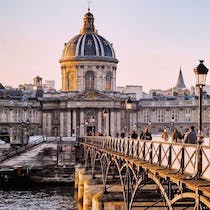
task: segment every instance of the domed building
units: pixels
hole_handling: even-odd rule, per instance
[[[79,34],[73,37],[69,42],[65,44],[60,60],[62,76],[62,85],[61,92],[45,94],[42,99],[43,123],[43,134],[47,136],[72,136],[74,135],[81,136],[99,133],[105,135],[110,135],[114,136],[126,128],[127,130],[127,120],[125,112],[125,106],[121,104],[128,98],[128,94],[121,94],[116,91],[116,73],[118,60],[117,60],[114,49],[111,43],[97,32],[94,25],[94,17],[88,8],[88,12],[84,16],[83,26]]]
[[[116,72],[118,60],[116,58],[114,50],[112,44],[103,37],[96,32],[94,25],[94,17],[92,13],[91,14],[89,9],[88,12],[84,16],[84,21],[83,26],[80,33],[74,37],[67,43],[66,43],[60,60],[62,73],[62,91],[80,91],[90,89],[96,89],[100,91],[116,91]]]

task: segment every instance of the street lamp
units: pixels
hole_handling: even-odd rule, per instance
[[[30,120],[28,118],[24,123],[24,120],[21,124],[22,128],[22,145],[27,144],[28,144],[28,140],[29,136],[28,133],[28,129],[30,124]]]
[[[196,82],[196,87],[200,88],[199,89],[199,103],[198,120],[198,131],[199,139],[197,140],[201,140],[202,124],[202,103],[203,87],[205,86],[206,82],[206,78],[207,76],[208,70],[204,64],[203,65],[204,60],[200,60],[200,63],[194,70]]]
[[[91,116],[89,121],[91,124],[91,128],[92,126],[91,131],[91,135],[94,136],[95,134],[95,129],[94,125],[95,121],[95,117],[93,116]]]
[[[203,65],[204,60],[200,60],[200,63],[194,70],[196,82],[196,87],[199,88],[199,101],[198,120],[198,129],[197,142],[196,159],[195,172],[193,176],[194,178],[199,179],[200,179],[202,172],[202,150],[201,145],[203,141],[202,130],[202,103],[203,87],[204,87],[206,83],[206,79],[208,71],[208,70],[204,64]]]
[[[132,101],[130,97],[129,96],[127,100],[126,98],[125,106],[126,104],[126,110],[129,111],[132,109]]]
[[[106,118],[108,113],[105,109],[103,112],[103,117]]]
[[[171,118],[171,129],[173,132],[174,128],[174,124],[175,120],[173,115]]]
[[[127,100],[126,98],[125,104],[127,113],[127,134],[128,134],[130,129],[130,125],[128,113],[132,108],[132,101],[130,97],[129,96]]]
[[[111,112],[109,108],[108,113],[105,109],[103,112],[103,118],[106,119],[107,119],[107,115],[108,117],[108,135],[111,136]]]
[[[151,133],[152,127],[152,123],[150,119],[148,122],[148,128],[150,131]]]

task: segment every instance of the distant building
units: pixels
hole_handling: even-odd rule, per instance
[[[46,80],[44,85],[45,93],[46,91],[55,90],[55,80]]]
[[[182,71],[180,68],[178,79],[176,84],[175,87],[171,88],[167,90],[162,90],[158,89],[150,90],[150,94],[154,97],[169,96],[167,97],[172,96],[180,96],[178,97],[186,96],[190,96],[190,90],[186,88],[182,72]]]

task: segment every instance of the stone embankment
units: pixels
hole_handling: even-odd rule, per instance
[[[23,177],[28,178],[33,181],[38,182],[63,183],[69,183],[74,182],[74,169],[76,161],[77,153],[77,141],[58,141],[49,141],[51,142],[44,141],[38,145],[37,145],[32,148],[1,162],[0,167],[1,182],[4,181],[10,181],[10,179],[14,181],[14,177],[18,178]]]

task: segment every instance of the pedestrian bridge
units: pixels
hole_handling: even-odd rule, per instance
[[[107,189],[108,183],[117,184],[121,185],[124,204],[127,210],[134,209],[148,209],[141,207],[140,202],[143,193],[145,197],[151,183],[153,185],[152,192],[152,196],[143,198],[151,202],[150,207],[156,207],[159,202],[164,209],[210,209],[210,146],[204,146],[200,141],[197,145],[189,144],[177,143],[158,141],[154,140],[150,141],[135,139],[126,139],[107,137],[85,137],[81,139],[81,143],[84,149],[85,168],[91,172],[93,178],[98,174],[102,174],[103,184],[103,192],[106,193],[110,190]]]

